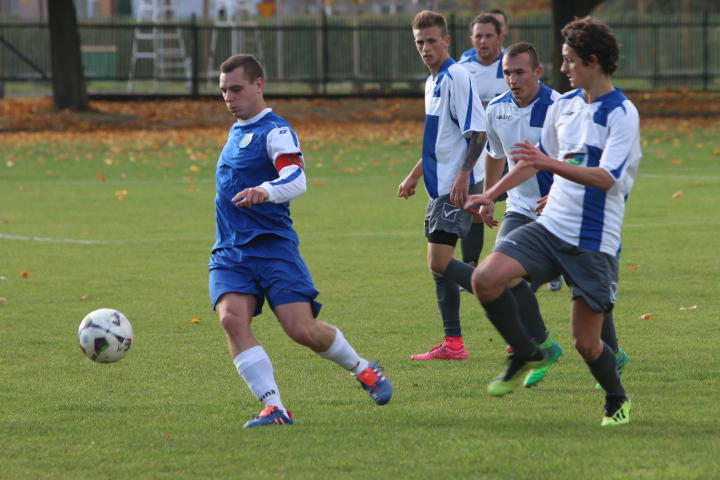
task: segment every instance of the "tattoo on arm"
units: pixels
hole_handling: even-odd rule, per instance
[[[480,157],[481,157],[487,138],[486,132],[473,132],[468,147],[465,157],[461,166],[461,171],[471,171],[474,167]]]

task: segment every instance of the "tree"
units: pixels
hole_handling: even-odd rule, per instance
[[[76,12],[73,0],[47,0],[48,10],[48,22],[50,34],[52,85],[54,104],[57,109],[63,109],[70,108],[81,111],[86,111],[89,107],[85,79],[82,64],[79,33],[78,29]]]
[[[562,63],[562,50],[563,38],[561,34],[561,29],[576,17],[581,18],[586,16],[591,13],[594,8],[603,2],[603,0],[552,0],[553,30],[553,40],[552,63],[553,67],[552,76],[552,80],[553,88],[563,94],[571,89],[568,78],[559,70]]]

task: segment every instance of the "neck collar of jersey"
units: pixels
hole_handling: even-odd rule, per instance
[[[238,119],[237,122],[241,125],[246,125],[251,124],[256,122],[262,118],[267,114],[273,110],[270,108],[265,108],[259,113],[255,116],[249,119],[245,120]]]

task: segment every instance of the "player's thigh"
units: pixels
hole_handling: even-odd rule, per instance
[[[501,241],[513,231],[520,227],[532,222],[533,220],[526,216],[516,212],[510,211],[504,214],[497,233],[496,243]]]
[[[473,273],[472,279],[474,291],[479,294],[486,291],[507,285],[512,285],[516,284],[515,280],[524,277],[527,273],[522,264],[512,257],[500,252],[492,251],[486,257],[478,266]]]
[[[604,314],[594,311],[588,302],[584,297],[580,296],[573,299],[571,309],[571,328],[573,341],[576,348],[583,358],[587,361],[595,360],[601,353],[603,348],[603,344],[601,340],[601,332]]]

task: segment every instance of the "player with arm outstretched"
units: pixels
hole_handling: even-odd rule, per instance
[[[601,422],[603,426],[628,423],[631,405],[620,379],[614,352],[601,337],[604,314],[613,308],[618,290],[618,259],[621,248],[621,232],[626,203],[641,160],[639,116],[636,108],[611,81],[619,55],[619,46],[609,27],[597,19],[587,18],[573,20],[563,28],[563,62],[561,69],[576,89],[560,97],[548,110],[538,147],[527,141],[517,142],[511,155],[516,164],[512,171],[484,194],[469,197],[466,208],[475,212],[482,206],[490,206],[495,196],[521,184],[530,172],[547,171],[555,176],[546,205],[538,220],[518,228],[502,239],[478,267],[472,277],[473,290],[490,320],[514,350],[504,371],[488,385],[488,392],[497,397],[513,391],[527,372],[542,365],[546,357],[518,320],[518,305],[507,286],[517,279],[529,277],[533,284],[542,284],[562,273],[572,286],[571,330],[576,349],[605,393],[605,414]]]
[[[265,405],[263,411],[245,424],[245,428],[270,425],[287,425],[295,422],[282,402],[269,357],[252,332],[251,325],[253,317],[260,314],[266,299],[285,331],[292,340],[311,349],[320,357],[333,361],[353,374],[378,405],[385,405],[393,396],[390,382],[377,365],[360,357],[335,326],[315,320],[322,306],[315,300],[318,295],[308,269],[299,252],[299,241],[290,217],[289,202],[306,191],[303,156],[297,136],[288,123],[266,106],[263,94],[265,83],[262,65],[252,55],[234,55],[221,65],[220,86],[226,105],[237,121],[231,129],[217,165],[216,238],[209,266],[209,285],[211,300],[227,337],[230,355],[239,373],[257,399]]]

